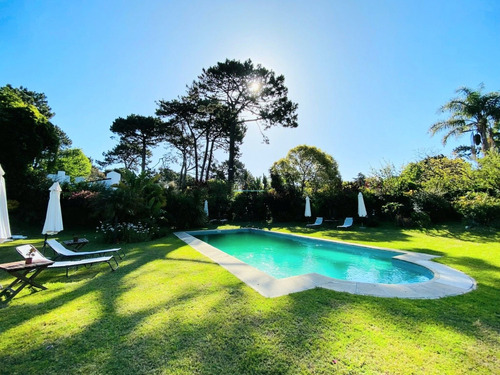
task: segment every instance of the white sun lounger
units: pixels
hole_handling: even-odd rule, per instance
[[[68,278],[68,272],[69,268],[74,267],[91,265],[99,263],[107,263],[113,271],[118,267],[118,263],[114,257],[115,256],[103,256],[105,257],[89,258],[80,260],[66,261],[57,261],[52,264],[47,268],[66,268],[66,275]],[[33,261],[42,260],[49,260],[36,249],[33,245],[27,244],[27,245],[18,246],[16,249],[20,255],[26,258],[32,257]],[[115,260],[116,265],[115,269],[111,263],[111,260]]]
[[[338,227],[336,228],[340,228],[345,229],[350,228],[353,224],[353,218],[351,217],[346,217],[346,218],[343,225],[336,226]]]
[[[83,257],[91,255],[95,256],[96,255],[102,255],[106,254],[115,253],[121,259],[123,258],[119,251],[121,251],[125,257],[125,252],[120,248],[101,250],[89,251],[85,252],[81,251],[77,252],[70,250],[66,248],[60,243],[56,239],[51,239],[47,240],[47,244],[60,256],[67,257]]]
[[[322,225],[323,221],[323,217],[317,217],[315,222],[311,224],[307,224],[306,227],[309,227],[318,226]]]

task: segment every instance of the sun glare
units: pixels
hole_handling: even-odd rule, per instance
[[[248,85],[249,90],[254,94],[258,93],[260,90],[262,85],[261,84],[259,81],[251,81]]]

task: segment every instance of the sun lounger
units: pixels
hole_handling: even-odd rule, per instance
[[[105,256],[101,257],[93,258],[88,258],[80,260],[64,261],[57,261],[52,264],[47,268],[66,268],[66,275],[68,278],[68,272],[69,268],[73,267],[84,266],[89,266],[94,264],[103,263],[107,263],[113,271],[118,267],[118,263],[114,257],[115,256]],[[33,245],[28,244],[20,246],[16,247],[16,249],[20,255],[21,255],[25,258],[31,258],[35,261],[45,261],[49,260],[36,249]],[[116,265],[115,269],[111,263],[111,260],[115,260]]]
[[[47,240],[47,244],[57,253],[56,259],[59,257],[83,257],[91,255],[93,256],[97,255],[101,255],[113,253],[117,255],[121,259],[123,258],[119,251],[123,252],[123,256],[125,256],[125,252],[120,248],[109,249],[103,250],[99,250],[83,252],[81,251],[77,252],[70,250],[66,248],[60,243],[56,239]]]
[[[350,228],[353,224],[353,218],[351,217],[346,217],[346,218],[343,225],[336,226],[338,227],[336,228],[340,228],[345,229]]]
[[[322,225],[323,221],[323,217],[317,217],[315,222],[311,224],[307,224],[306,227],[309,227],[318,226]]]

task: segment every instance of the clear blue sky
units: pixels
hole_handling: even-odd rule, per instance
[[[284,75],[290,99],[299,104],[299,127],[295,129],[273,129],[269,131],[270,145],[264,145],[258,130],[250,127],[244,142],[242,160],[250,171],[257,176],[267,172],[272,163],[285,156],[290,149],[300,144],[317,146],[337,159],[344,180],[351,180],[360,172],[367,174],[388,162],[398,167],[426,153],[450,153],[457,144],[466,143],[468,139],[442,147],[439,136],[430,137],[428,127],[444,116],[437,113],[438,108],[455,95],[454,91],[461,86],[477,87],[483,81],[486,92],[500,91],[500,0],[471,0],[285,1],[166,1],[0,0],[0,87],[8,83],[45,93],[56,115],[53,119],[73,140],[73,144],[95,160],[116,144],[109,129],[114,119],[132,114],[153,115],[159,99],[172,99],[185,93],[185,88],[206,68],[226,59],[251,60]]]

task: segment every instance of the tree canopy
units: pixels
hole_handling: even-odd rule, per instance
[[[66,149],[59,152],[58,157],[56,163],[56,169],[58,170],[65,171],[67,175],[73,178],[78,177],[88,177],[91,172],[92,166],[91,162],[81,149]]]
[[[166,119],[165,130],[165,140],[180,153],[181,161],[180,185],[185,186],[187,171],[193,171],[194,179],[196,183],[209,181],[210,175],[216,161],[214,153],[218,150],[229,151],[230,126],[229,126],[231,114],[227,107],[215,100],[202,99],[191,91],[189,95],[181,97],[177,100],[165,101],[161,99],[158,103],[159,107],[155,113],[159,116]],[[242,127],[238,127],[235,136],[235,148],[237,154],[244,135]]]
[[[490,151],[482,158],[478,160],[479,168],[476,173],[479,183],[480,187],[489,191],[490,191],[498,197],[500,197],[500,153],[496,151]]]
[[[400,176],[407,190],[415,190],[420,189],[454,195],[466,191],[472,187],[472,169],[470,164],[460,158],[451,159],[439,154],[438,156],[427,157],[422,160],[417,162],[409,163],[403,170]]]
[[[122,139],[113,149],[106,152],[103,152],[104,160],[100,161],[97,161],[97,164],[104,168],[110,165],[117,164],[124,164],[125,169],[133,171],[137,171],[141,162],[141,147],[137,144],[133,144],[128,142]],[[151,157],[151,151],[147,150],[146,156],[147,160]]]
[[[238,133],[245,130],[247,123],[254,122],[263,130],[278,125],[285,127],[297,127],[297,104],[288,99],[288,90],[284,84],[284,79],[282,75],[276,76],[274,72],[259,65],[255,66],[250,59],[244,62],[226,59],[225,63],[221,61],[214,66],[204,70],[190,88],[193,93],[203,99],[220,103],[225,107],[228,115],[226,119],[229,127],[229,144],[228,179],[231,183],[234,179],[234,165]]]
[[[164,124],[157,118],[148,115],[148,117],[132,114],[125,118],[116,118],[110,128],[112,132],[119,135],[119,144],[121,145],[119,149],[114,149],[110,156],[122,157],[124,151],[131,156],[137,151],[141,161],[141,171],[145,173],[149,153],[151,148],[157,146],[164,138]]]
[[[471,152],[474,159],[476,158],[476,146],[481,145],[481,151],[484,156],[489,150],[497,148],[495,140],[498,136],[500,121],[500,92],[493,92],[486,94],[482,94],[483,85],[481,85],[477,91],[466,87],[462,87],[457,90],[459,97],[453,99],[443,105],[440,110],[442,112],[450,112],[450,117],[446,120],[440,121],[432,125],[430,129],[431,134],[433,135],[439,132],[446,132],[443,138],[443,144],[446,144],[450,136],[459,137],[467,133],[471,134]]]
[[[18,89],[14,89],[10,86],[5,86],[0,88],[0,162],[8,174],[22,176],[29,167],[35,167],[39,164],[41,159],[46,158],[54,159],[55,156],[61,143],[58,130],[38,108],[30,100],[26,100],[29,91],[21,91],[25,93],[21,95]],[[42,94],[38,94],[37,98],[41,96],[46,97]]]
[[[273,164],[271,168],[271,174],[276,182],[276,175],[285,186],[295,187],[301,194],[313,194],[322,191],[333,191],[341,188],[341,177],[338,168],[338,164],[332,157],[316,147],[304,145],[300,145],[290,150],[285,158],[281,159]]]

